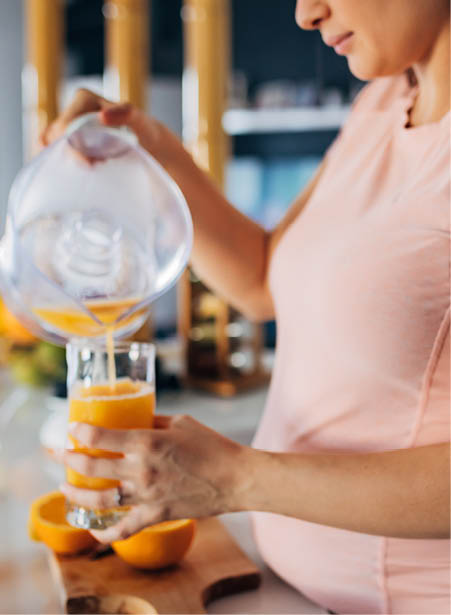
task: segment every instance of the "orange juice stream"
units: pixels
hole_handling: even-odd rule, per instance
[[[109,385],[111,390],[114,390],[116,383],[116,374],[114,354],[114,329],[111,327],[107,327],[106,332],[106,344],[107,356],[108,364],[107,362],[108,375],[108,379]]]

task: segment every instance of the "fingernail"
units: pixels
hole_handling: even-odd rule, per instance
[[[77,422],[72,422],[70,423],[69,424],[68,431],[72,433],[75,432],[78,424]]]
[[[104,109],[103,112],[104,117],[109,118],[114,118],[117,114],[117,116],[121,116],[125,113],[127,113],[130,109],[130,105],[125,103],[126,104],[123,104],[108,108],[109,109]]]
[[[119,113],[129,109],[131,104],[127,103],[121,103],[123,104],[118,104],[114,106],[108,108],[104,110],[104,112],[111,113]]]
[[[65,496],[67,493],[67,487],[64,483],[59,485],[59,489]]]

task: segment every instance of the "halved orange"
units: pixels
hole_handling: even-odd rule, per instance
[[[31,539],[44,542],[49,547],[57,553],[62,554],[75,554],[93,547],[97,542],[93,536],[86,530],[72,527],[66,520],[65,497],[62,493],[56,491],[44,495],[34,500],[31,506],[28,525],[29,534]]]
[[[190,546],[195,534],[196,524],[195,520],[189,519],[164,522],[151,526],[124,540],[113,542],[112,546],[117,555],[131,565],[137,568],[155,570],[177,563],[184,557]]]
[[[19,345],[29,345],[37,341],[37,339],[32,333],[27,330],[11,311],[7,307],[3,300],[0,298],[0,332],[13,342]]]

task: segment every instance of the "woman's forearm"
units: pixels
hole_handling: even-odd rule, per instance
[[[237,473],[240,482],[236,492],[237,499],[230,508],[270,512],[290,516],[311,522],[364,533],[404,538],[444,538],[450,535],[450,453],[449,444],[438,444],[418,448],[369,454],[296,454],[274,453],[248,449],[246,473],[241,460]]]
[[[177,137],[161,125],[160,147],[155,148],[155,155],[181,189],[188,203],[193,220],[195,238],[192,256],[192,263],[195,270],[206,284],[244,313],[256,319],[263,319],[273,317],[273,310],[271,298],[266,286],[268,243],[269,236],[263,228],[241,213],[228,202],[207,175],[196,165],[191,156],[183,147]]]

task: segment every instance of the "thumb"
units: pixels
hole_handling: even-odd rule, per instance
[[[130,125],[130,121],[132,120],[133,112],[133,106],[129,103],[120,103],[107,108],[102,109],[100,112],[100,118],[103,123],[110,126]]]
[[[159,138],[160,130],[158,122],[133,105],[129,103],[120,103],[107,108],[102,109],[100,113],[100,119],[106,126],[119,126],[124,125],[129,127],[137,136],[141,145],[151,153],[153,153]]]
[[[154,415],[153,420],[153,424],[152,428],[155,429],[166,429],[170,428],[172,422],[172,418],[171,416],[163,415]]]

